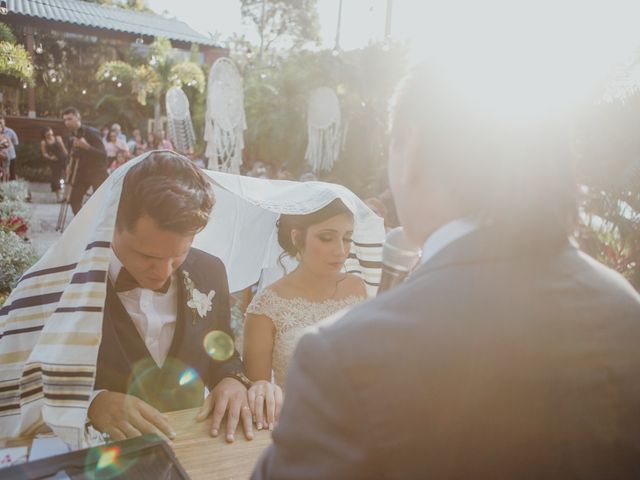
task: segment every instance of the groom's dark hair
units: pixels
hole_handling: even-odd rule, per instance
[[[132,231],[140,218],[146,215],[155,221],[158,228],[184,235],[190,235],[198,232],[206,226],[215,201],[212,187],[203,173],[189,160],[179,155],[169,152],[160,152],[151,154],[128,171],[124,179],[117,215],[116,228]]]

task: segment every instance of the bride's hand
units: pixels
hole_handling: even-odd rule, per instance
[[[273,430],[274,424],[278,421],[283,400],[283,393],[280,387],[265,380],[260,380],[253,383],[248,392],[249,405],[258,430],[269,427],[269,430]],[[265,409],[266,411],[266,422],[265,419]]]

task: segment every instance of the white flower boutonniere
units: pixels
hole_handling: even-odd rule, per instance
[[[212,310],[212,301],[215,295],[215,291],[211,290],[208,294],[199,291],[194,285],[187,271],[183,271],[184,283],[189,295],[189,298],[186,305],[191,309],[194,314],[193,319],[193,323],[194,325],[196,320],[195,315],[196,313],[200,318],[204,318],[208,312]]]

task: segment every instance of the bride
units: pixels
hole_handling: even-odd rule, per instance
[[[244,353],[243,358],[247,374],[254,383],[249,392],[249,403],[259,429],[272,428],[279,415],[279,408],[282,403],[282,388],[287,367],[296,345],[305,328],[316,323],[342,309],[356,305],[366,299],[365,283],[357,276],[345,273],[344,265],[349,255],[354,225],[353,214],[340,199],[335,199],[322,209],[305,215],[281,215],[278,225],[278,242],[286,254],[296,258],[298,262],[297,268],[256,295],[248,308],[244,329]],[[275,377],[276,385],[271,384],[272,369]],[[265,419],[263,413],[265,409],[267,414]]]

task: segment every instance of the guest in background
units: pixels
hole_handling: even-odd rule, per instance
[[[112,129],[109,133],[105,145],[105,149],[107,157],[107,161],[110,166],[116,160],[116,156],[119,151],[129,151],[125,143],[118,138],[118,134],[116,130]]]
[[[12,148],[12,144],[10,139],[4,132],[0,131],[0,164],[2,177],[2,181],[5,182],[9,181],[10,177],[10,149]]]
[[[150,131],[151,132],[148,132],[146,137],[147,151],[150,151],[156,149],[154,148],[155,138],[154,133]]]
[[[116,154],[116,158],[110,165],[108,171],[109,174],[113,173],[116,169],[126,163],[129,158],[129,152],[126,150],[118,150]]]
[[[15,147],[19,144],[19,140],[16,132],[12,129],[6,126],[6,120],[4,115],[0,115],[0,131],[6,135],[9,139],[11,143],[8,153],[9,159],[9,180],[15,180],[16,178],[15,170],[16,166],[16,160],[17,156]]]
[[[244,330],[243,358],[249,378],[255,382],[249,391],[249,402],[257,422],[258,429],[268,426],[271,430],[278,417],[280,404],[282,400],[281,391],[289,362],[297,343],[305,328],[316,323],[341,309],[352,307],[366,299],[366,291],[362,278],[345,273],[344,266],[350,251],[354,226],[354,216],[341,200],[336,199],[324,208],[306,215],[282,215],[278,222],[278,241],[286,255],[298,259],[298,266],[290,273],[258,293],[248,307]],[[271,385],[272,369],[277,386]],[[266,400],[267,417],[262,417]]]
[[[41,136],[40,149],[42,158],[49,167],[51,172],[50,182],[51,186],[51,191],[55,193],[57,202],[59,203],[64,201],[63,194],[61,187],[61,182],[64,178],[68,159],[68,153],[61,137],[55,136],[52,128],[45,128]]]
[[[140,130],[136,128],[133,132],[131,140],[128,143],[128,147],[130,154],[134,157],[138,156],[147,151],[147,144],[144,140]]]
[[[106,144],[108,135],[110,130],[109,126],[108,125],[104,125],[100,130],[100,135],[103,142],[104,143]]]
[[[300,176],[299,181],[302,182],[317,181],[317,178],[315,174],[311,172],[306,172]]]
[[[153,150],[173,150],[173,146],[171,142],[165,138],[165,133],[162,129],[162,131],[154,132],[153,135]]]
[[[125,134],[121,131],[121,126],[117,123],[115,123],[111,126],[111,130],[115,130],[117,133],[117,138],[126,145],[127,143],[127,138]]]

